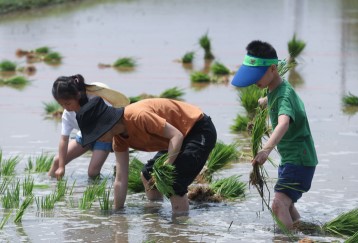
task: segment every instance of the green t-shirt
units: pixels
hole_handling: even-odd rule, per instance
[[[283,81],[279,86],[267,95],[268,99],[269,115],[274,130],[278,123],[278,117],[281,115],[286,115],[290,117],[290,124],[288,130],[277,145],[277,149],[281,156],[281,165],[287,163],[306,166],[316,166],[318,162],[313,140],[303,103],[292,87],[287,81]]]

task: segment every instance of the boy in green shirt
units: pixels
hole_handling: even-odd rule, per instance
[[[285,225],[288,229],[292,229],[293,224],[299,220],[300,216],[294,204],[301,197],[303,192],[307,192],[310,188],[316,166],[318,162],[314,145],[303,102],[296,93],[290,84],[286,81],[281,79],[277,69],[278,59],[275,49],[268,43],[256,40],[251,42],[246,48],[247,52],[243,64],[236,73],[232,81],[233,85],[239,87],[246,87],[255,83],[260,88],[268,88],[268,93],[267,97],[259,99],[259,105],[269,105],[269,113],[273,131],[269,139],[252,161],[253,165],[257,164],[261,165],[265,163],[271,151],[277,146],[278,151],[281,156],[281,161],[278,170],[278,180],[275,186],[275,195],[272,205],[272,209],[274,213]]]

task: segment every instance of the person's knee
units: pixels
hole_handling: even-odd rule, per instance
[[[276,193],[276,194],[273,200],[272,207],[273,212],[276,214],[280,211],[283,210],[289,210],[292,205],[292,200],[286,195],[282,193]]]
[[[91,178],[97,178],[100,174],[100,169],[89,167],[88,170],[88,176]]]

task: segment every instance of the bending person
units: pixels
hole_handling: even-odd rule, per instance
[[[82,137],[80,131],[76,135],[76,139],[70,139],[70,135],[73,130],[79,130],[79,129],[76,119],[76,112],[93,97],[100,96],[107,100],[110,104],[119,107],[129,104],[129,99],[120,93],[109,88],[103,84],[99,83],[90,84],[86,84],[82,75],[77,74],[72,76],[62,76],[56,79],[53,85],[52,92],[53,96],[56,100],[64,109],[62,117],[62,127],[58,153],[55,157],[52,165],[47,175],[61,179],[65,173],[65,167],[69,162],[85,153],[89,150],[92,150],[92,156],[88,168],[88,176],[94,178],[98,176],[105,161],[110,151],[112,151],[112,142],[95,141],[82,148]]]
[[[113,147],[116,158],[116,176],[114,184],[114,200],[115,210],[124,207],[128,186],[129,148],[150,152],[157,152],[159,156],[164,150],[169,154],[166,163],[174,164],[176,172],[173,187],[175,194],[170,197],[173,213],[189,212],[189,202],[187,197],[188,187],[194,180],[204,166],[211,151],[215,145],[217,136],[216,131],[210,117],[206,115],[197,107],[187,103],[163,98],[146,99],[118,109],[108,106],[99,98],[94,98],[81,108],[76,117],[83,136],[83,145],[90,144],[97,140],[110,141],[113,137]],[[157,200],[162,198],[161,194],[150,186],[151,172],[155,160],[149,160],[142,170],[142,179],[148,199]]]

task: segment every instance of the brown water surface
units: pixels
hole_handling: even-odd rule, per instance
[[[16,48],[31,50],[43,46],[49,46],[64,56],[62,64],[57,66],[36,63],[37,72],[30,78],[31,84],[21,89],[5,86],[0,87],[0,146],[4,158],[20,154],[23,158],[17,169],[17,176],[22,176],[29,156],[39,155],[42,151],[57,153],[61,124],[50,119],[45,119],[43,102],[52,102],[51,87],[57,76],[81,73],[88,83],[97,81],[102,82],[130,96],[146,93],[157,95],[166,89],[176,86],[185,90],[184,100],[199,106],[212,117],[218,132],[218,139],[228,143],[244,137],[231,133],[230,128],[236,115],[245,112],[237,99],[237,91],[229,84],[212,84],[199,89],[190,84],[190,71],[175,61],[189,51],[196,51],[193,70],[204,69],[203,52],[198,43],[199,38],[208,31],[216,59],[235,71],[242,61],[246,46],[251,40],[258,39],[270,42],[277,50],[280,58],[287,58],[287,43],[295,33],[308,44],[298,60],[300,64],[290,74],[297,91],[305,104],[319,159],[311,190],[300,199],[297,206],[304,220],[323,224],[340,214],[358,206],[358,120],[357,109],[347,109],[341,103],[342,96],[348,92],[358,95],[358,5],[356,1],[343,0],[339,1],[316,0],[288,1],[201,0],[191,1],[169,0],[114,1],[91,1],[0,17],[0,60],[8,59],[17,62],[20,66],[26,64],[25,59],[15,57]],[[125,209],[118,213],[103,214],[96,203],[91,210],[85,211],[67,205],[67,200],[47,214],[37,212],[35,204],[29,208],[20,224],[14,224],[11,219],[0,232],[0,241],[24,242],[143,242],[149,240],[160,242],[287,242],[288,238],[280,234],[275,234],[272,218],[267,210],[261,212],[261,201],[255,190],[251,187],[245,200],[215,204],[192,204],[189,217],[171,218],[170,202],[150,203],[140,194],[128,195]],[[70,183],[76,180],[75,197],[79,197],[88,184],[87,175],[88,156],[82,156],[71,163],[65,171]],[[132,72],[122,72],[111,69],[98,69],[98,63],[113,63],[118,57],[130,56],[136,58],[138,65]],[[246,181],[251,168],[250,163],[237,163],[217,176],[241,174]],[[103,168],[103,175],[111,175],[115,161],[112,153]],[[312,236],[299,233],[298,238],[308,237],[323,242],[344,239],[327,236]],[[35,177],[36,183],[55,185],[56,181],[42,174]],[[267,165],[271,178],[276,178],[276,169]],[[143,162],[151,156],[147,154],[137,154]],[[0,210],[1,219],[5,210]],[[273,158],[278,161],[277,153]]]

